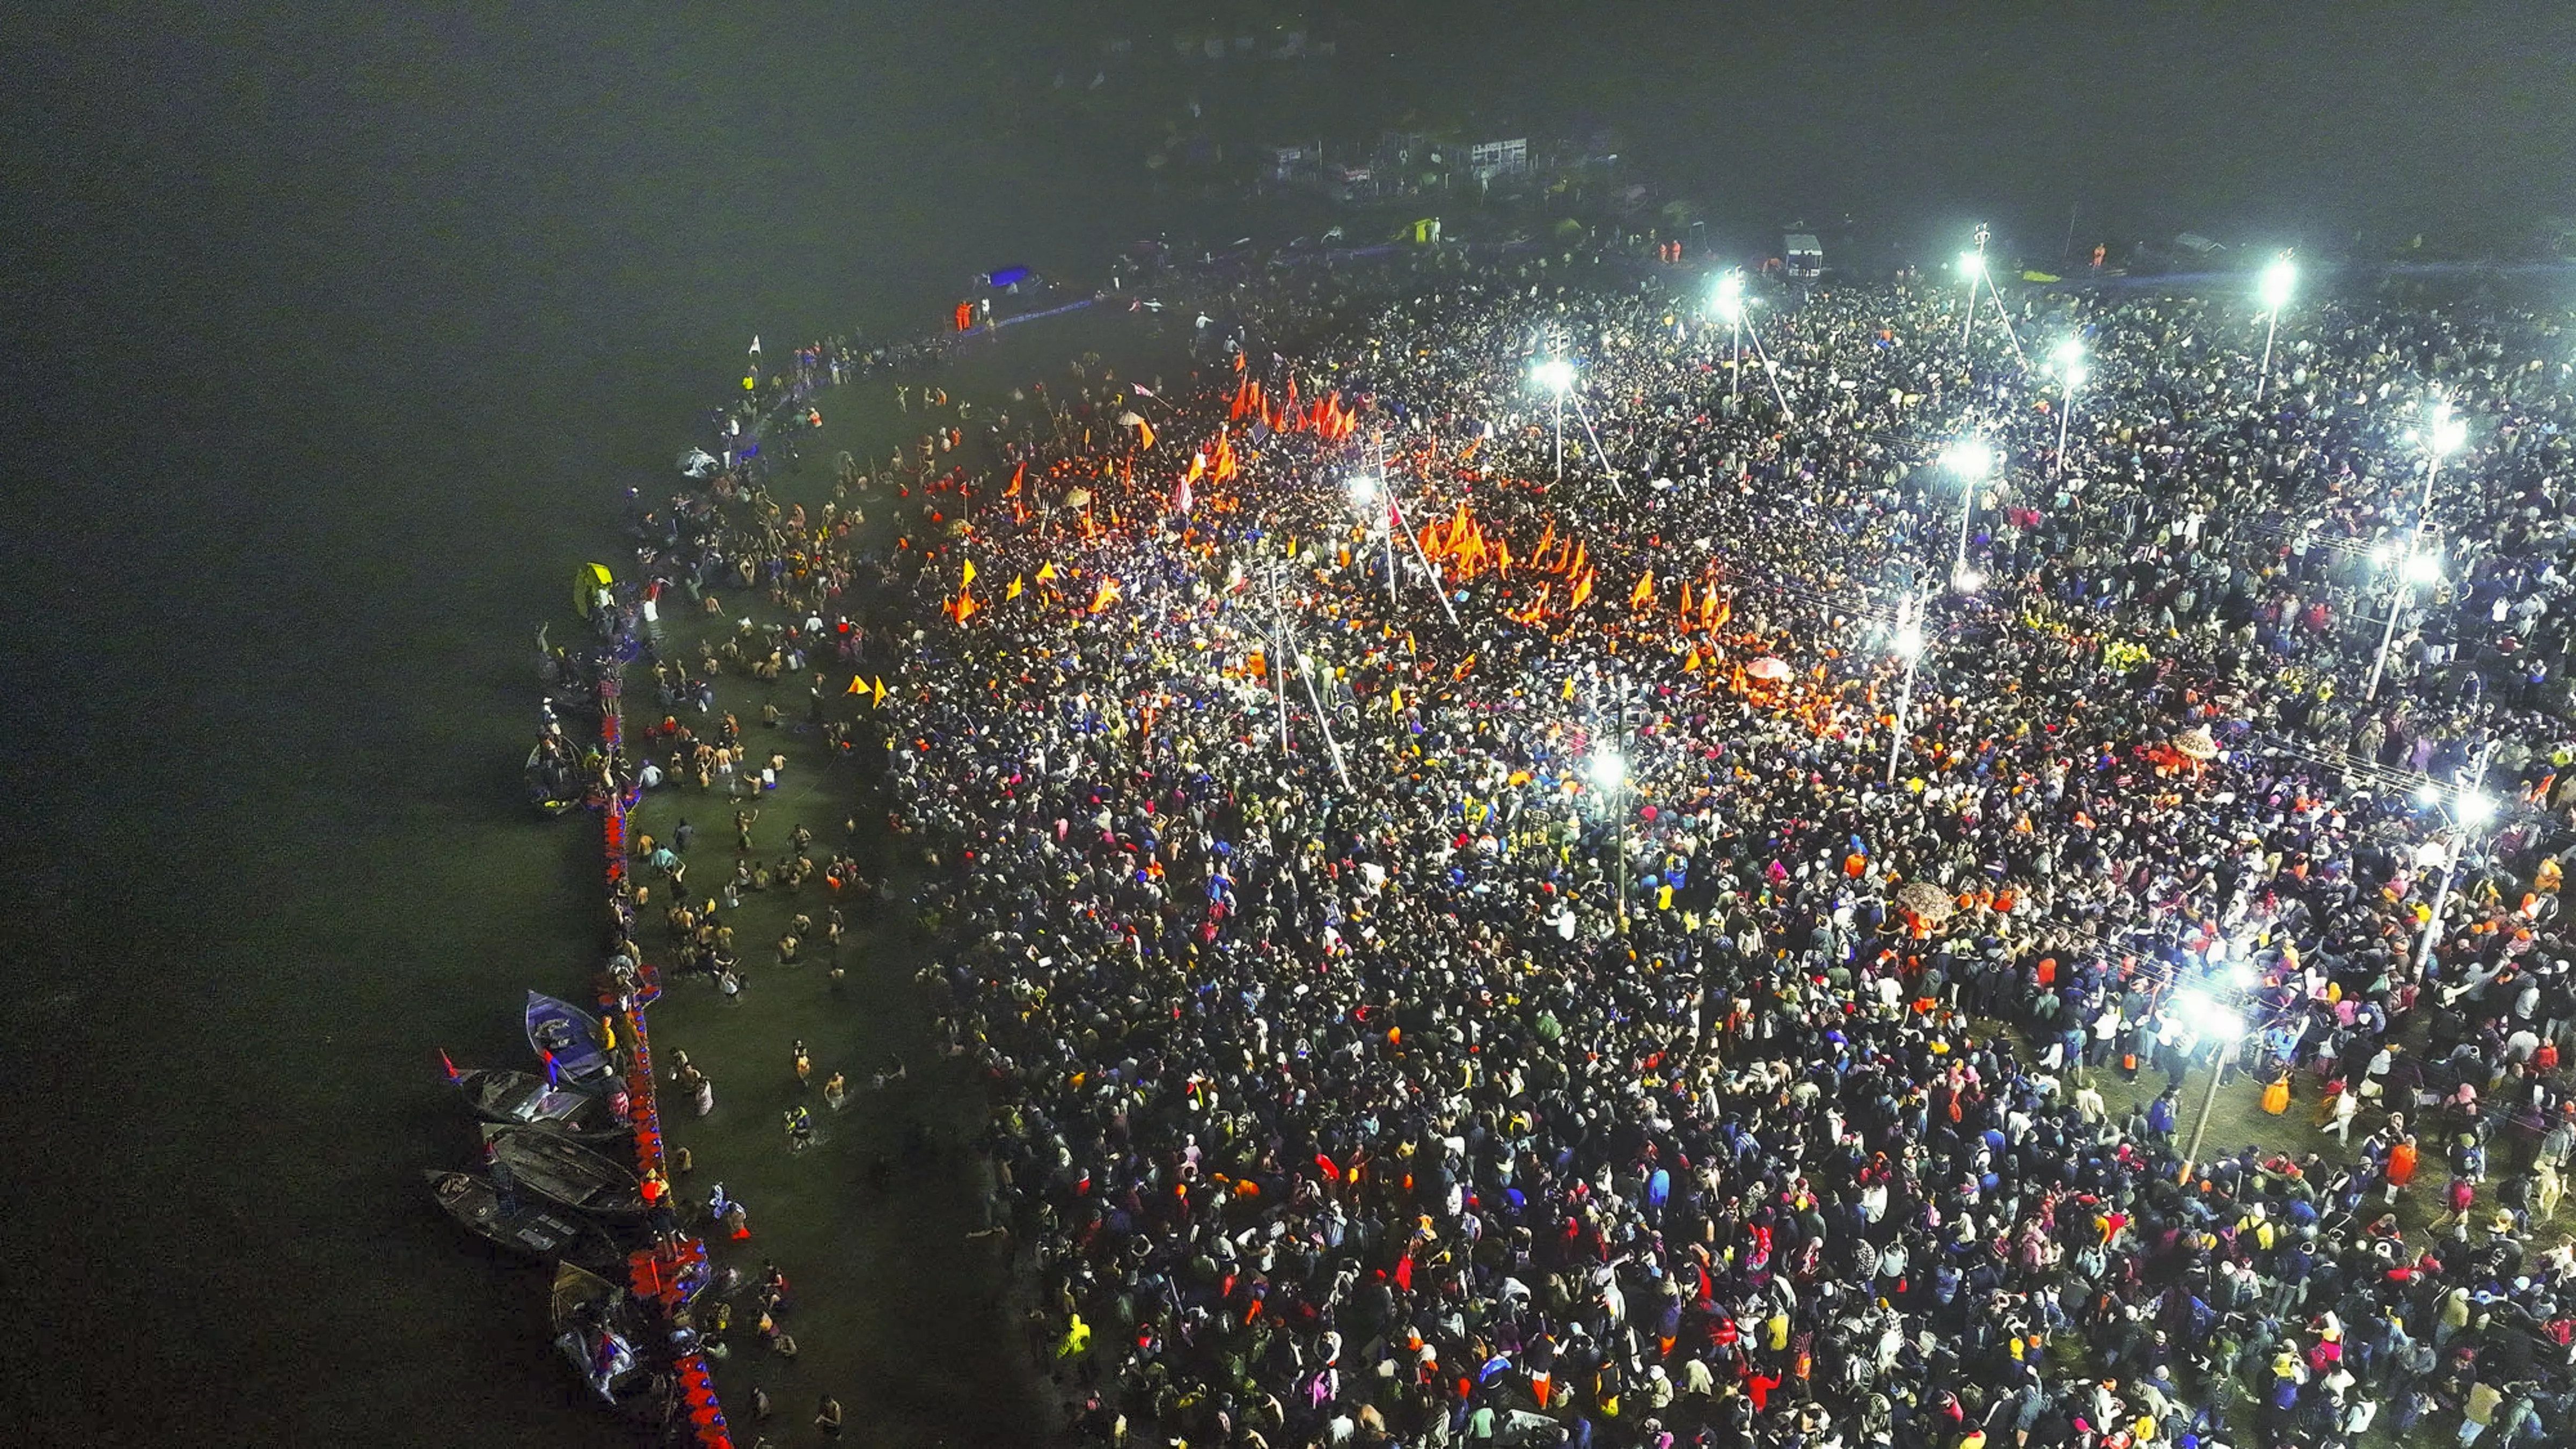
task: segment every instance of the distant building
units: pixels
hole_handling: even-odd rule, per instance
[[[1489,181],[1498,177],[1524,175],[1530,170],[1527,138],[1514,138],[1474,143],[1466,149],[1465,170],[1479,181]]]
[[[1784,268],[1786,276],[1792,279],[1811,280],[1821,276],[1824,269],[1824,253],[1818,237],[1810,233],[1792,232],[1785,235],[1783,245]]]
[[[1265,149],[1265,162],[1269,178],[1276,182],[1288,182],[1315,177],[1321,168],[1322,156],[1320,144],[1275,145]]]

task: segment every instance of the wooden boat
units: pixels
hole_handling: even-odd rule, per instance
[[[641,1219],[646,1213],[639,1174],[608,1157],[561,1136],[542,1131],[485,1124],[482,1129],[483,1138],[520,1188],[545,1199],[603,1218]]]
[[[530,1256],[612,1270],[623,1261],[624,1252],[603,1230],[577,1214],[543,1202],[523,1201],[518,1212],[505,1214],[500,1209],[497,1188],[489,1179],[468,1172],[431,1169],[422,1173],[441,1208],[467,1230],[497,1246]]]
[[[572,789],[570,782],[559,779],[545,769],[542,745],[532,747],[522,769],[529,801],[547,816],[559,816],[581,808],[585,802],[582,795]]]
[[[549,1087],[540,1075],[505,1069],[485,1069],[463,1073],[456,1081],[470,1110],[481,1120],[506,1125],[530,1127],[587,1142],[612,1142],[626,1137],[632,1129],[614,1118],[606,1098]]]
[[[567,1261],[558,1265],[552,1287],[550,1319],[556,1344],[590,1388],[612,1407],[621,1407],[621,1399],[649,1390],[651,1376],[635,1348],[648,1341],[651,1329],[640,1308],[623,1287]]]
[[[578,1091],[603,1092],[618,1079],[618,1068],[602,1047],[599,1019],[567,1002],[530,989],[525,1008],[526,1036],[541,1062],[551,1053],[559,1085]]]

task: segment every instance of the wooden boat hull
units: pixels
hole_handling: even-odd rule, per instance
[[[508,1251],[542,1259],[613,1271],[623,1258],[622,1250],[595,1224],[557,1205],[526,1200],[514,1215],[500,1212],[497,1189],[490,1180],[472,1173],[431,1169],[422,1173],[435,1199],[446,1214],[476,1236]]]
[[[481,1121],[546,1131],[588,1143],[607,1143],[623,1139],[631,1129],[615,1120],[605,1099],[584,1093],[549,1088],[540,1075],[506,1069],[483,1069],[464,1073],[457,1082],[469,1109]]]
[[[614,1219],[639,1219],[646,1215],[639,1174],[612,1159],[561,1136],[542,1131],[485,1124],[482,1135],[523,1191],[593,1216]]]
[[[528,992],[525,1014],[527,1039],[542,1063],[551,1051],[560,1085],[577,1091],[602,1092],[614,1084],[620,1074],[615,1063],[601,1048],[599,1018],[565,1001],[532,990]]]

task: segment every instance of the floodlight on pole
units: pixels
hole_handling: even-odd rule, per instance
[[[1972,329],[1977,306],[1977,287],[1985,272],[1985,261],[1982,250],[1962,252],[1959,259],[1959,270],[1967,285],[1966,307],[1963,315],[1962,344],[1967,343]],[[1979,240],[1982,246],[1982,230]]]
[[[1606,792],[1615,792],[1624,786],[1628,773],[1628,764],[1623,755],[1614,750],[1603,749],[1594,754],[1588,765],[1588,773],[1595,786]]]
[[[2426,974],[2443,929],[2444,915],[2459,872],[2461,857],[2471,832],[2491,822],[2498,813],[2499,803],[2480,788],[2496,745],[2492,739],[2481,748],[2473,763],[2461,770],[2458,784],[2451,790],[2448,813],[2452,827],[2445,853],[2442,876],[2416,947],[2414,967],[2418,980]],[[2428,783],[2417,797],[2433,796],[2427,803],[2439,805],[2442,791]]]
[[[2069,338],[2056,347],[2054,355],[2064,384],[2060,410],[2060,438],[2052,466],[2052,474],[2062,475],[2076,393],[2089,375],[2084,363],[2084,353],[2080,340]]]
[[[2291,300],[2297,277],[2296,265],[2285,255],[2267,266],[2261,276],[2260,296],[2266,312],[2277,312]]]
[[[1730,325],[1732,335],[1729,369],[1731,398],[1740,397],[1742,334],[1745,309],[1743,277],[1740,270],[1731,269],[1718,280],[1714,304],[1717,314]]]
[[[1954,579],[1971,577],[1967,552],[1976,485],[1994,470],[1996,462],[1995,450],[1981,438],[1966,438],[1953,443],[1943,452],[1941,461],[1945,467],[1959,476],[1962,488],[1962,514],[1957,553],[1953,571]],[[1966,585],[1970,592],[1975,585]]]
[[[1604,746],[1597,749],[1587,765],[1587,774],[1592,784],[1608,797],[1608,808],[1614,823],[1612,846],[1617,862],[1615,906],[1620,929],[1624,934],[1628,920],[1628,896],[1627,811],[1620,795],[1629,780],[1629,762],[1615,749]],[[1625,733],[1625,693],[1619,695],[1619,732]]]
[[[2365,699],[2375,699],[2384,675],[2398,621],[2415,587],[2432,585],[2443,577],[2439,555],[2426,551],[2409,552],[2400,559],[2391,548],[2375,549],[2373,556],[2385,566],[2393,561],[2397,577],[2383,633],[2368,680]]]
[[[2291,298],[2297,278],[2297,268],[2286,252],[2265,268],[2261,276],[2259,293],[2267,318],[2266,340],[2258,380],[2257,401],[2261,400],[2267,391],[2270,360],[2280,312]]]
[[[1560,483],[1563,477],[1562,419],[1565,399],[1574,382],[1574,370],[1571,363],[1562,357],[1553,357],[1534,365],[1530,374],[1532,382],[1552,395],[1554,406],[1552,431],[1554,455],[1554,478]]]
[[[1730,270],[1719,277],[1714,296],[1714,309],[1722,319],[1733,321],[1740,319],[1744,309],[1744,282],[1740,270]]]
[[[2426,425],[2410,435],[2424,449],[2426,466],[2418,510],[2406,547],[2381,644],[2369,680],[2366,699],[2374,699],[2382,678],[2397,621],[2412,586],[2433,584],[2441,577],[2439,557],[2423,546],[2436,484],[2443,459],[2465,446],[2467,429],[2447,399],[2435,398],[2429,403]],[[2398,556],[2394,539],[2373,550],[2373,557],[2385,566]]]
[[[1992,471],[1996,460],[1995,450],[1981,438],[1969,438],[1954,442],[1944,450],[1941,459],[1943,466],[1971,482],[1982,478]]]
[[[2427,426],[2420,438],[2429,456],[2437,460],[2456,452],[2466,441],[2465,421],[2457,417],[2450,401],[2438,400],[2431,405]]]
[[[1907,733],[1908,717],[1918,668],[1929,641],[1923,629],[1925,597],[1919,589],[1900,602],[1896,625],[1891,636],[1891,651],[1905,661],[1905,670],[1893,716],[1885,783],[1894,786]]]

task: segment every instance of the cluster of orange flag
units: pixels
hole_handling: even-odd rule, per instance
[[[1261,382],[1246,375],[1241,379],[1229,410],[1230,420],[1256,419],[1278,433],[1314,431],[1326,442],[1340,442],[1352,436],[1356,426],[1356,412],[1341,406],[1337,390],[1323,398],[1301,404],[1294,376],[1289,379],[1283,398],[1272,399]]]

